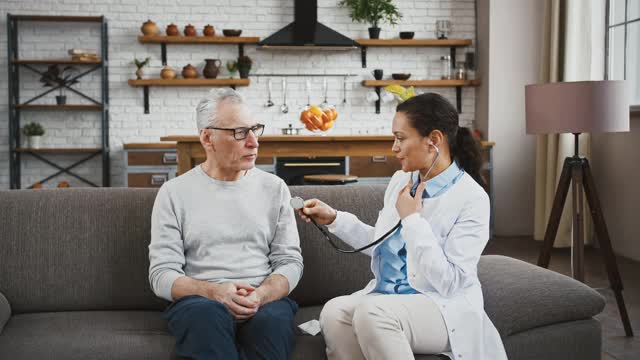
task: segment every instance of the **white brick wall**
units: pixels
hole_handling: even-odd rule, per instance
[[[264,38],[291,22],[293,17],[293,0],[205,1],[135,0],[60,0],[56,1],[4,0],[0,4],[2,29],[6,29],[6,14],[77,15],[105,15],[109,26],[110,135],[112,186],[122,185],[122,144],[130,142],[158,142],[160,136],[174,134],[195,134],[194,108],[207,88],[150,88],[150,114],[144,114],[142,90],[128,86],[127,79],[134,78],[135,67],[131,63],[133,58],[151,57],[151,66],[144,70],[149,77],[157,77],[161,67],[159,45],[137,43],[140,25],[149,18],[156,22],[162,30],[172,21],[182,30],[187,23],[194,24],[200,35],[204,25],[211,23],[220,34],[223,28],[242,28],[243,35]],[[288,78],[288,115],[278,111],[282,101],[281,78],[272,78],[276,106],[265,109],[267,77],[252,77],[252,86],[238,89],[247,96],[259,120],[267,125],[266,133],[275,134],[290,123],[301,128],[298,119],[300,109],[308,102],[304,91],[305,74],[348,73],[358,75],[347,79],[347,105],[342,105],[343,77],[329,77],[329,103],[338,104],[339,116],[332,134],[366,134],[389,133],[395,105],[383,103],[380,115],[375,113],[373,104],[365,103],[364,97],[370,89],[360,86],[362,79],[372,79],[371,70],[383,68],[387,78],[394,72],[410,72],[413,79],[437,79],[440,75],[439,57],[450,52],[444,48],[368,48],[367,69],[361,69],[360,52],[263,51],[247,45],[244,52],[254,60],[253,73],[285,73],[302,75]],[[381,38],[397,38],[398,31],[416,31],[416,38],[433,38],[436,19],[450,19],[453,24],[452,38],[476,38],[474,0],[396,0],[397,4],[404,17],[398,26],[382,25]],[[66,57],[66,50],[74,47],[99,49],[99,27],[87,24],[21,23],[19,45],[21,58],[45,58]],[[42,144],[54,147],[98,147],[100,138],[98,113],[25,112],[21,122],[40,121],[47,131]],[[197,66],[201,73],[205,58],[218,58],[225,62],[237,57],[237,45],[167,45],[168,64],[179,72],[188,63]],[[8,109],[6,35],[0,38],[0,149],[0,189],[9,187],[8,152]],[[351,22],[347,9],[337,7],[337,0],[319,0],[318,18],[320,22],[352,38],[366,38],[368,25]],[[23,156],[22,183],[25,187],[56,170],[30,156]],[[26,100],[42,90],[38,76],[25,69],[21,69],[21,100]],[[473,126],[475,92],[474,88],[464,88],[461,124]],[[99,100],[100,93],[99,76],[85,76],[77,87]],[[99,184],[101,164],[98,160],[92,160],[75,169]],[[313,77],[312,103],[321,103],[322,77]],[[455,90],[446,88],[417,88],[418,92],[437,91],[455,103]],[[74,186],[85,186],[74,178],[63,174],[44,185],[51,187],[61,180],[69,181]],[[66,165],[82,155],[56,156],[51,158]],[[38,102],[55,103],[54,95],[50,94]],[[73,103],[77,96],[67,91],[68,102]],[[458,49],[459,60],[463,60],[465,49]],[[220,76],[227,77],[226,68]]]

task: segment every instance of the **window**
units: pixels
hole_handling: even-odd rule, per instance
[[[606,49],[607,53],[605,61],[607,79],[618,80],[627,79],[631,84],[631,91],[632,97],[631,102],[633,110],[640,110],[640,1],[636,0],[607,0],[606,37]]]

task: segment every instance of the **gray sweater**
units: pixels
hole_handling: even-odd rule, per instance
[[[281,274],[287,278],[290,292],[294,289],[302,275],[303,265],[297,229],[293,209],[289,206],[290,193],[287,186],[280,178],[256,168],[251,169],[238,181],[218,181],[208,176],[199,165],[186,173],[165,183],[160,189],[155,200],[152,215],[151,242],[149,246],[149,279],[152,290],[158,296],[173,302],[171,290],[174,281],[181,276],[186,276],[199,280],[213,282],[241,281],[257,287],[272,273]]]

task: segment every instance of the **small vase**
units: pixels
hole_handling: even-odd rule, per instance
[[[184,35],[189,37],[196,36],[196,30],[194,26],[190,24],[184,27]]]
[[[168,25],[166,29],[166,32],[167,36],[178,36],[179,34],[179,30],[176,24],[171,23],[173,24]]]
[[[149,19],[148,21],[144,22],[141,28],[141,32],[146,36],[154,36],[158,34],[159,30],[157,26],[154,22]]]
[[[56,96],[56,101],[57,105],[65,105],[66,103],[66,95],[58,95],[60,96]]]
[[[209,37],[215,36],[215,30],[213,26],[209,24],[204,27],[203,32],[204,36],[211,36]]]
[[[184,67],[183,66],[182,75],[185,79],[198,78],[198,72],[196,68],[190,64],[189,64]]]
[[[372,27],[368,28],[370,39],[379,39],[381,28],[377,27]]]
[[[217,78],[218,75],[220,70],[221,62],[219,59],[205,59],[206,64],[203,70],[203,74],[205,78],[213,79]]]
[[[168,66],[165,66],[161,71],[160,76],[161,74],[161,78],[167,80],[171,80],[176,78],[176,74],[175,70]]]
[[[27,147],[33,149],[39,149],[41,145],[41,140],[42,136],[28,136],[27,139]]]
[[[144,73],[142,68],[138,68],[136,72],[137,80],[141,80],[143,77]]]

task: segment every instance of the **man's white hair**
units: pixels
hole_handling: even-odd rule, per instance
[[[214,88],[198,103],[196,110],[196,118],[198,131],[210,126],[215,126],[218,120],[217,115],[219,104],[224,101],[227,101],[234,104],[244,105],[245,101],[242,95],[231,88]]]

